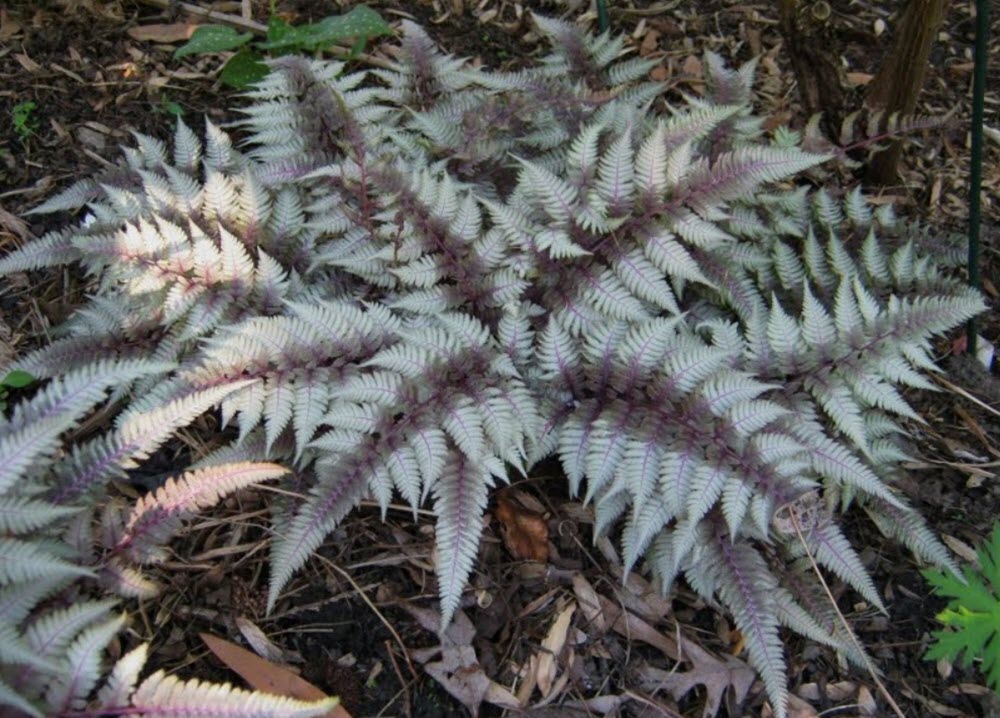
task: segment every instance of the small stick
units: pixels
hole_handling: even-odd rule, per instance
[[[931,378],[949,390],[961,396],[975,404],[986,411],[990,412],[996,416],[1000,416],[999,412],[991,406],[980,400],[964,389],[946,379],[937,375],[931,375]]]
[[[795,508],[787,503],[783,508],[788,512],[797,535],[804,549],[812,567],[822,586],[830,603],[843,627],[863,660],[875,684],[898,718],[907,718],[895,701],[878,675],[852,629],[841,612],[820,570],[804,537],[800,526]]]
[[[386,639],[384,643],[386,651],[388,654],[395,673],[400,683],[401,689],[403,693],[404,705],[404,712],[407,718],[411,715],[412,710],[412,706],[409,688],[409,682],[403,676],[394,653],[392,642]]]
[[[316,556],[326,565],[338,573],[350,583],[361,598],[375,614],[385,626],[391,634],[401,649],[406,660],[411,674],[415,680],[419,680],[420,676],[414,667],[410,658],[405,644],[394,627],[383,614],[349,573],[333,562],[326,558],[321,556]]]

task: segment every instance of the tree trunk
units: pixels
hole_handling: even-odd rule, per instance
[[[911,115],[916,108],[917,98],[922,87],[933,41],[942,22],[947,0],[909,0],[896,24],[893,43],[877,74],[868,87],[866,103],[870,108],[884,111],[886,115],[897,112],[901,115]],[[877,184],[890,184],[896,181],[901,148],[899,141],[894,141],[888,148],[873,157],[868,169],[868,178]]]
[[[800,99],[808,117],[821,112],[823,116],[822,124],[829,137],[838,137],[840,124],[846,113],[845,105],[848,96],[845,72],[840,60],[839,43],[834,41],[830,24],[832,10],[827,0],[779,0],[780,29],[798,86]]]

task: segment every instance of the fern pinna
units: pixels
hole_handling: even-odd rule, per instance
[[[600,533],[621,525],[624,557],[630,569],[644,558],[667,591],[678,576],[732,612],[779,715],[785,715],[785,668],[778,628],[783,624],[862,660],[838,627],[803,562],[799,538],[778,520],[780,510],[814,507],[802,528],[812,556],[881,609],[879,593],[838,525],[837,512],[855,504],[924,559],[948,565],[946,551],[892,485],[892,470],[905,455],[899,418],[919,420],[897,387],[931,388],[920,372],[935,371],[930,340],[984,309],[981,298],[948,273],[948,252],[883,207],[873,212],[861,194],[799,188],[791,180],[827,158],[799,150],[799,135],[784,128],[768,137],[750,110],[753,63],[734,72],[709,53],[707,94],[679,108],[664,105],[644,59],[620,60],[621,40],[587,37],[569,24],[537,18],[556,50],[533,69],[495,74],[442,54],[418,27],[406,23],[395,69],[349,73],[343,64],[285,56],[249,95],[236,129],[248,139],[245,152],[211,124],[204,145],[181,123],[172,150],[144,136],[119,169],[65,191],[37,211],[89,207],[83,225],[49,235],[0,261],[3,273],[77,260],[97,278],[98,290],[53,346],[26,357],[21,366],[37,375],[57,375],[102,357],[150,356],[180,365],[155,381],[142,377],[121,423],[226,388],[221,415],[237,429],[234,444],[201,462],[274,460],[293,466],[305,500],[276,508],[269,604],[338,522],[367,495],[386,509],[397,494],[415,508],[430,499],[437,518],[437,576],[445,621],[457,610],[474,561],[489,487],[555,453],[571,485],[594,506]],[[86,493],[96,481],[62,487],[62,499]]]
[[[121,715],[191,717],[210,714],[243,718],[305,717],[327,713],[336,699],[307,702],[172,677],[159,670],[139,682],[149,648],[144,642],[118,660],[110,672],[102,671],[104,650],[127,623],[109,592],[128,597],[156,595],[156,586],[136,568],[163,558],[162,544],[171,538],[186,515],[217,502],[221,497],[240,488],[283,475],[288,470],[273,464],[244,462],[218,465],[171,480],[125,514],[107,505],[101,537],[95,536],[92,507],[53,502],[53,490],[61,483],[93,470],[91,451],[59,458],[63,434],[69,431],[118,384],[165,371],[169,366],[150,362],[102,360],[71,371],[50,382],[31,399],[15,405],[9,417],[0,417],[0,618],[0,713],[5,716],[43,718]],[[104,453],[102,465],[117,472],[134,465],[179,427],[208,407],[209,403],[187,403],[187,411],[133,418],[131,427],[104,436],[98,441],[118,454],[112,461]]]

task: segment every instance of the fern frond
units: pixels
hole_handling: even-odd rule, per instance
[[[133,693],[129,708],[151,718],[194,718],[205,714],[207,709],[214,716],[231,716],[235,718],[309,718],[326,714],[338,705],[338,699],[329,697],[313,701],[306,701],[258,692],[250,692],[224,684],[210,684],[196,680],[183,681],[159,671],[144,680]]]
[[[165,544],[177,530],[183,518],[195,512],[212,506],[227,495],[243,488],[284,475],[288,470],[276,464],[248,463],[221,465],[188,472],[177,478],[169,478],[161,488],[140,498],[130,513],[121,536],[112,551],[125,552],[134,562],[143,563],[148,562],[150,546]]]

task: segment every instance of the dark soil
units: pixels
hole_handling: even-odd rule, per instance
[[[294,657],[305,679],[340,696],[351,715],[463,716],[469,713],[404,652],[435,644],[435,635],[421,627],[402,604],[432,606],[435,589],[427,558],[432,548],[428,533],[400,512],[383,524],[365,509],[347,521],[293,585],[273,618],[263,616],[259,600],[266,584],[266,551],[199,561],[197,556],[231,539],[217,527],[196,531],[177,548],[177,566],[202,566],[165,574],[177,584],[168,601],[143,608],[163,666],[211,679],[233,679],[201,647],[196,634],[205,629],[239,642],[234,617],[247,616]],[[173,60],[174,45],[133,40],[127,30],[144,24],[179,22],[183,17],[124,0],[7,1],[0,14],[0,251],[27,238],[2,212],[18,216],[58,188],[101,169],[135,131],[163,138],[171,135],[176,111],[193,125],[206,115],[223,124],[237,96],[215,80],[218,58]],[[485,673],[508,688],[517,681],[512,665],[523,665],[544,640],[573,572],[582,572],[594,586],[619,585],[611,563],[592,546],[589,530],[558,479],[535,478],[519,488],[546,504],[557,553],[547,572],[510,560],[493,521],[487,532],[467,612],[478,632],[474,645]],[[851,521],[852,541],[864,551],[892,613],[881,617],[841,595],[839,604],[884,672],[885,684],[908,716],[983,716],[999,714],[978,673],[922,661],[941,602],[933,599],[910,554],[883,539],[862,516]],[[761,113],[775,124],[803,125],[776,26],[774,3],[745,4],[728,0],[680,0],[652,13],[653,2],[612,3],[613,28],[634,35],[643,52],[663,59],[670,100],[699,90],[696,59],[708,48],[737,63],[760,54]],[[937,531],[973,547],[987,537],[1000,505],[997,416],[952,392],[913,398],[929,423],[914,429],[919,459],[900,476],[900,485]],[[969,88],[973,26],[968,3],[951,3],[942,38],[935,48],[920,108],[933,115],[957,108],[950,125],[917,137],[907,151],[900,185],[879,190],[897,200],[901,214],[924,219],[942,230],[963,230],[967,212]],[[529,3],[497,2],[422,0],[415,2],[369,2],[389,19],[407,17],[421,23],[444,48],[490,66],[517,67],[541,51],[530,32]],[[0,364],[39,342],[80,297],[81,278],[61,270],[10,281],[0,301]],[[610,633],[589,643],[592,650],[566,695],[573,699],[630,692],[632,670],[644,660],[671,667],[661,654]],[[874,73],[891,33],[891,17],[877,2],[831,2],[849,71]],[[845,680],[872,687],[870,677],[839,666],[829,653],[792,637],[788,649],[793,693],[806,683],[819,684],[818,712],[850,702],[825,698],[827,686]],[[659,626],[669,634],[680,623],[710,649],[724,655],[732,646],[724,621],[682,589],[673,600],[675,614]],[[1000,194],[1000,146],[987,141],[984,196],[985,290],[995,300]],[[956,357],[949,379],[996,408],[1000,403],[995,377]],[[672,708],[662,696],[628,704],[624,715],[700,715],[700,694]],[[337,11],[333,3],[318,0],[277,0],[277,12],[293,23],[315,20]],[[1000,77],[995,66],[990,73],[987,125],[999,127]],[[66,217],[29,217],[25,230],[35,237],[66,221]],[[586,3],[538,3],[541,12],[580,15]],[[264,519],[254,518],[236,545],[265,539]],[[19,130],[13,121],[14,107],[34,102],[28,123]],[[1000,323],[990,315],[980,329],[988,341],[1000,341]],[[762,697],[756,688],[747,706],[729,716],[759,715]],[[252,501],[227,503],[219,516],[260,509]],[[266,22],[269,3],[254,0],[254,20]],[[185,446],[162,454],[164,472],[177,454]],[[239,15],[239,3],[217,3],[225,12]],[[890,23],[885,34],[875,33],[877,19]],[[1000,18],[994,18],[994,46],[1000,36]],[[484,705],[482,715],[500,715],[500,710]],[[347,571],[354,584],[329,565]]]

